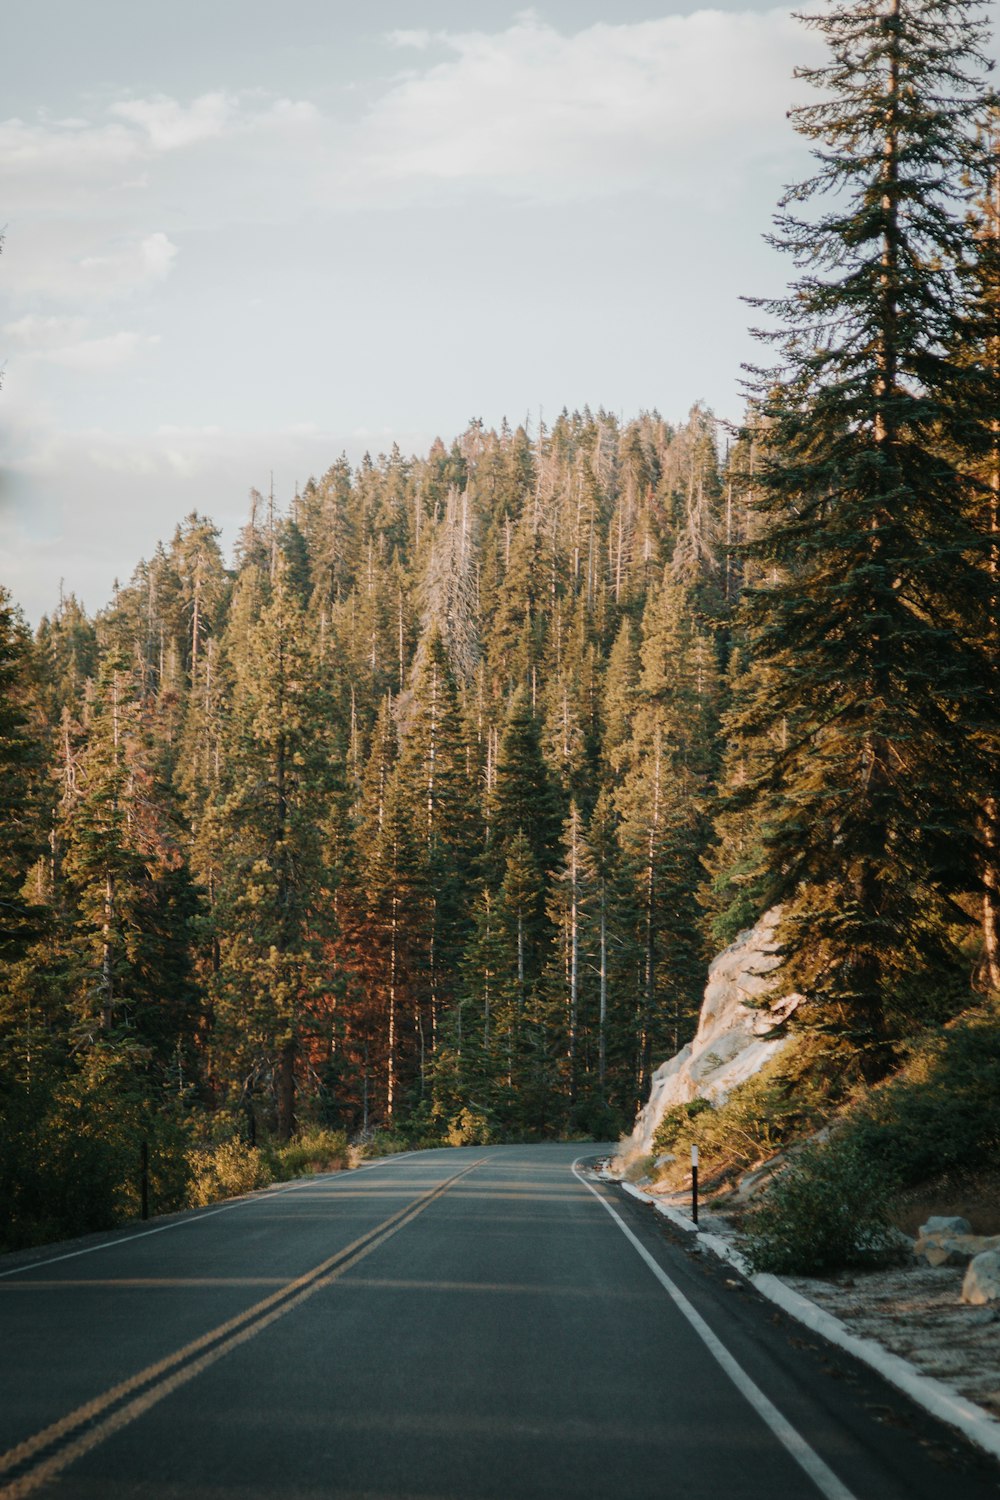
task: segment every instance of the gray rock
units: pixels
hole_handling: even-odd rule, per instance
[[[1000,1300],[1000,1250],[990,1250],[974,1257],[968,1266],[962,1287],[961,1302],[975,1306],[979,1306]]]
[[[914,1247],[914,1254],[932,1267],[945,1266],[958,1266],[968,1264],[975,1256],[988,1251],[1000,1249],[1000,1236],[979,1236],[968,1234],[948,1234],[937,1232],[917,1241]]]
[[[779,1052],[787,1041],[785,1022],[804,1001],[800,994],[783,992],[780,983],[780,957],[775,940],[782,910],[776,907],[766,913],[755,927],[741,934],[710,966],[696,1036],[681,1052],[661,1065],[653,1075],[649,1099],[640,1112],[631,1135],[623,1139],[611,1167],[614,1173],[624,1172],[637,1159],[652,1153],[654,1135],[667,1110],[700,1097],[716,1105],[724,1103],[732,1089],[749,1079]]]
[[[971,1225],[968,1220],[960,1216],[932,1216],[919,1230],[919,1235],[921,1239],[937,1234],[966,1235],[971,1233]]]

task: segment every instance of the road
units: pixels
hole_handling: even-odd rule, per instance
[[[591,1176],[578,1145],[428,1151],[314,1179],[84,1245],[0,1264],[0,1500],[36,1495],[61,1500],[482,1500],[583,1496],[601,1500],[815,1500],[983,1500],[1000,1495],[1000,1467],[965,1447],[865,1369],[776,1313],[728,1267],[672,1244],[657,1215]]]

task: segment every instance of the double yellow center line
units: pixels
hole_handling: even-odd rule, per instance
[[[21,1500],[234,1349],[257,1335],[340,1277],[381,1246],[486,1159],[470,1164],[380,1223],[346,1247],[258,1303],[100,1395],[0,1456],[0,1476],[13,1476],[0,1486],[0,1500]]]

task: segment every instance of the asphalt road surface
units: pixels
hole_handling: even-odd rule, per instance
[[[521,1497],[592,1497],[604,1500],[968,1500],[1000,1496],[1000,1468],[936,1425],[871,1373],[764,1303],[728,1266],[672,1243],[660,1217],[589,1174],[586,1148],[554,1145],[430,1151],[313,1179],[115,1236],[0,1264],[0,1500],[32,1495],[89,1500],[517,1500]]]

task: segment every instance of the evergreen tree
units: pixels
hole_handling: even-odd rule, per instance
[[[522,687],[512,698],[498,752],[491,812],[491,849],[495,851],[493,867],[501,869],[511,842],[520,832],[526,839],[537,868],[543,876],[553,867],[561,825],[559,801],[541,751],[541,727],[532,709],[529,691]]]
[[[38,693],[45,720],[51,727],[58,724],[65,707],[76,717],[80,715],[85,685],[96,673],[98,655],[96,630],[74,595],[70,594],[60,599],[59,607],[52,616],[43,616],[36,633],[35,646],[38,665]]]
[[[778,216],[775,242],[806,268],[786,297],[767,303],[782,363],[759,376],[759,409],[767,440],[756,505],[764,527],[750,555],[771,572],[748,593],[748,616],[761,687],[751,728],[781,722],[782,744],[758,785],[771,899],[784,900],[788,974],[861,1049],[864,1072],[877,1077],[888,1063],[890,1013],[909,974],[935,972],[946,962],[947,901],[975,865],[968,728],[992,711],[974,624],[983,604],[987,532],[968,511],[969,453],[981,449],[995,409],[983,400],[983,383],[959,366],[952,352],[964,336],[976,340],[967,269],[974,249],[964,203],[985,180],[989,157],[978,131],[987,99],[981,80],[983,28],[974,0],[853,0],[808,19],[829,44],[829,62],[801,74],[822,91],[822,100],[792,112],[798,131],[816,144],[817,174],[785,195],[783,210],[833,194],[828,210]]]
[[[171,792],[158,773],[158,753],[150,731],[148,703],[141,690],[140,676],[114,648],[104,654],[76,743],[68,751],[58,830],[59,874],[72,933],[67,939],[69,984],[74,1033],[81,1047],[139,1045],[163,1069],[177,1050],[190,1047],[197,1010],[197,997],[190,970],[189,943],[196,902],[184,862],[180,822]]]
[[[287,577],[287,566],[280,554],[264,609],[244,615],[238,597],[228,642],[233,675],[223,746],[225,769],[216,812],[224,857],[220,862],[217,913],[221,933],[219,970],[214,981],[219,1001],[220,1042],[232,1085],[243,1091],[265,1081],[271,1096],[279,1138],[288,1139],[294,1129],[307,1059],[305,1044],[312,1014],[330,985],[323,961],[323,939],[332,930],[332,905],[322,832],[330,784],[330,733],[325,696],[305,616]],[[263,582],[253,566],[240,579],[238,594],[259,598]]]
[[[24,895],[29,870],[44,849],[44,811],[39,783],[43,764],[41,747],[32,731],[29,717],[32,693],[31,644],[27,629],[5,590],[0,587],[0,965],[12,962],[39,933],[43,909]]]
[[[994,709],[985,719],[986,734],[982,752],[988,779],[980,792],[980,835],[982,886],[982,923],[985,982],[990,989],[1000,992],[1000,809],[993,772],[1000,755],[1000,505],[1000,110],[992,111],[989,140],[994,159],[989,184],[976,205],[974,219],[977,254],[974,270],[974,281],[981,332],[978,345],[960,347],[959,356],[974,373],[981,372],[985,385],[984,396],[995,412],[989,424],[987,443],[974,473],[978,483],[970,498],[976,525],[990,538],[985,558],[986,594],[982,625],[982,638]]]

